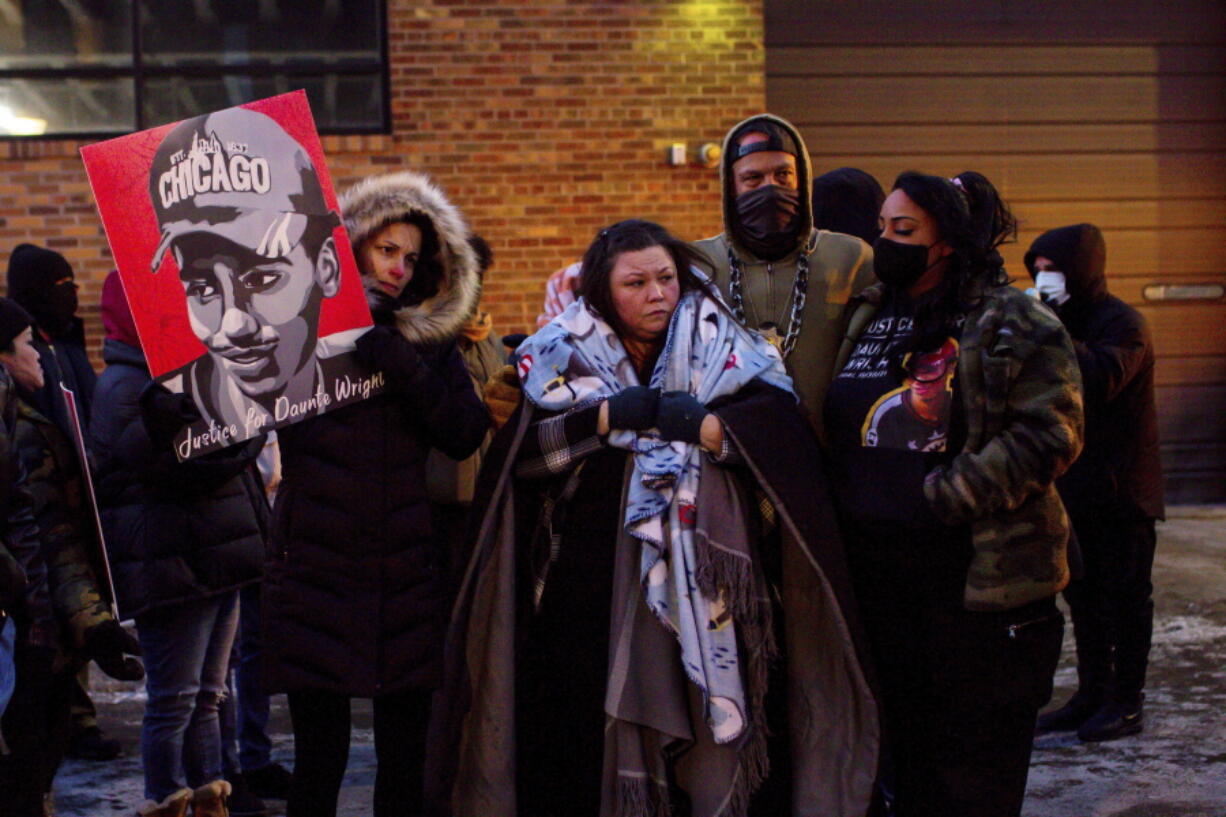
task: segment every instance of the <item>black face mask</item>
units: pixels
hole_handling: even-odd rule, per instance
[[[54,338],[70,329],[78,307],[77,288],[73,281],[64,281],[54,284],[46,294],[46,300],[39,303],[34,315],[39,326]]]
[[[798,191],[774,185],[765,185],[737,196],[734,201],[739,229],[737,237],[744,247],[758,257],[770,261],[774,261],[788,254],[795,246],[795,232],[798,221],[799,197]]]
[[[891,288],[905,290],[915,283],[932,266],[939,262],[940,258],[931,265],[927,263],[929,247],[921,244],[905,244],[882,237],[878,237],[873,244],[874,254],[874,271],[881,282]]]
[[[78,308],[78,302],[77,287],[74,282],[64,282],[56,285],[53,300],[53,306],[61,320],[66,324],[72,320]]]

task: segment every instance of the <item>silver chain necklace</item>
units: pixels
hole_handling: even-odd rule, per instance
[[[802,250],[796,261],[796,273],[790,297],[791,308],[787,327],[783,336],[779,335],[777,326],[771,321],[762,322],[758,329],[780,352],[785,360],[794,348],[801,330],[807,293],[807,282],[809,269],[806,251]],[[743,272],[739,260],[729,246],[728,255],[730,270],[730,295],[734,316],[743,325],[748,325],[745,311],[743,285]]]

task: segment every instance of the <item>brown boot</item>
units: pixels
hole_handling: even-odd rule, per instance
[[[191,801],[193,817],[230,817],[226,802],[232,791],[231,783],[224,780],[216,780],[194,790]]]
[[[189,804],[192,799],[193,793],[190,789],[184,788],[169,795],[159,803],[148,801],[137,810],[138,817],[186,817]]]

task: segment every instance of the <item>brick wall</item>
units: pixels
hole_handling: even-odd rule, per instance
[[[428,171],[465,212],[474,230],[488,238],[497,256],[484,296],[500,332],[527,331],[540,307],[544,275],[580,255],[598,226],[630,216],[659,220],[682,237],[699,238],[720,231],[717,172],[696,166],[673,168],[664,163],[666,145],[683,140],[692,151],[702,142],[719,141],[731,123],[765,108],[762,0],[641,0],[637,2],[558,0],[392,0],[388,5],[393,134],[323,139],[337,190],[366,175],[406,168]],[[92,349],[101,343],[96,301],[111,260],[77,151],[81,143],[51,140],[0,143],[0,265],[6,265],[8,251],[23,240],[54,247],[76,268]]]

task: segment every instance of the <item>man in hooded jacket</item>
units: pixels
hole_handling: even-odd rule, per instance
[[[1077,649],[1079,684],[1077,693],[1063,706],[1039,718],[1039,732],[1076,730],[1081,741],[1110,740],[1138,732],[1143,728],[1142,702],[1153,618],[1151,571],[1155,547],[1155,519],[1164,518],[1164,503],[1154,395],[1154,351],[1149,329],[1142,314],[1108,292],[1105,274],[1105,244],[1099,229],[1090,223],[1049,230],[1036,239],[1023,259],[1041,297],[1059,316],[1073,339],[1084,385],[1086,427],[1084,452],[1056,484],[1071,517],[1084,559],[1084,576],[1075,579],[1065,592],[1072,613]]]
[[[871,248],[858,238],[814,228],[809,194],[812,175],[808,152],[800,133],[787,121],[768,113],[748,118],[731,129],[723,142],[721,180],[724,233],[694,243],[712,262],[715,281],[739,320],[750,328],[764,332],[780,346],[788,372],[810,420],[820,435],[822,407],[839,342],[843,311],[850,298],[874,282]]]

